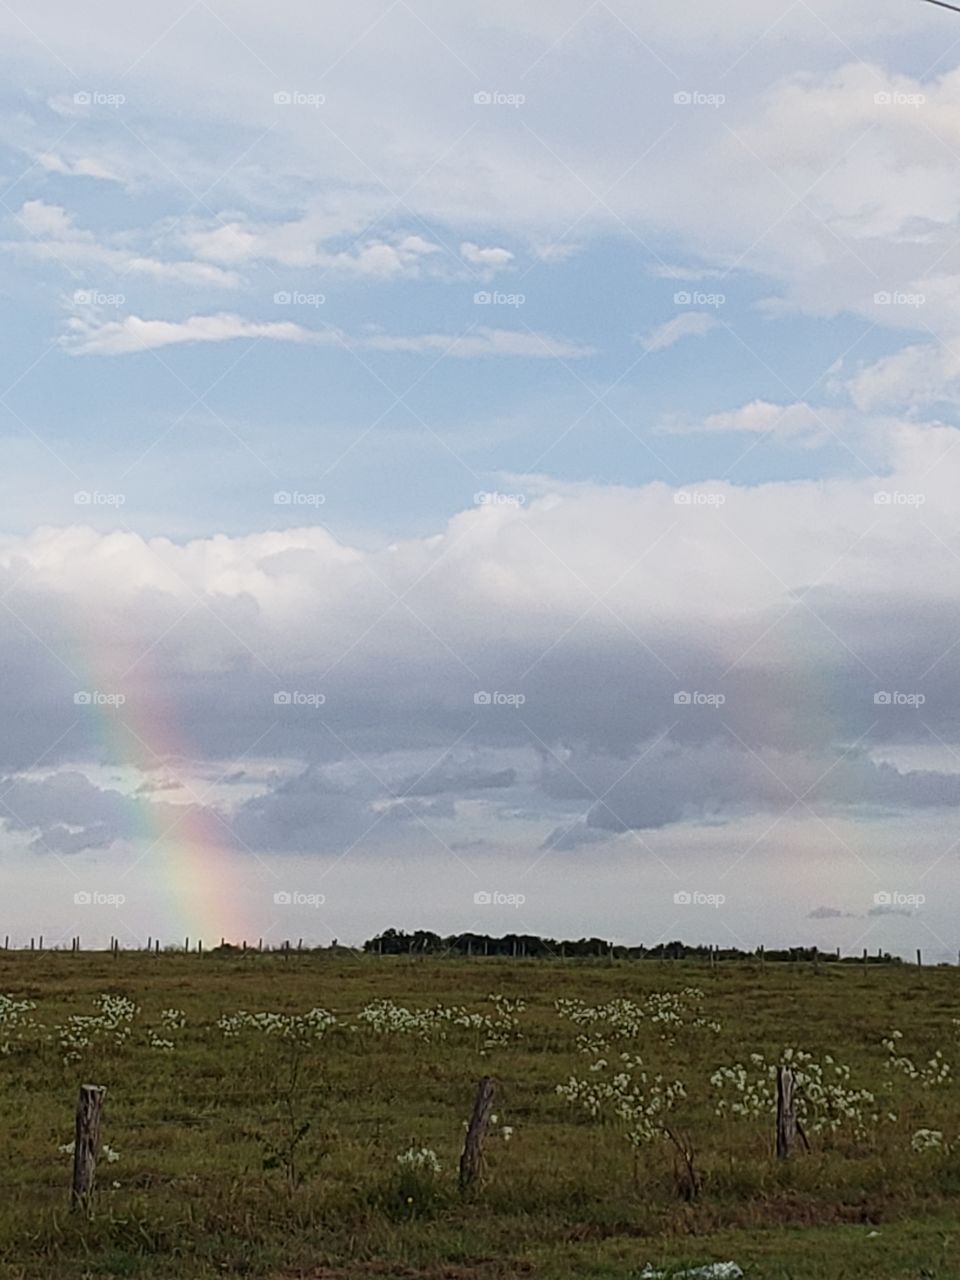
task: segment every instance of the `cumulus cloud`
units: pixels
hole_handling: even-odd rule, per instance
[[[900,409],[915,409],[945,402],[956,403],[960,394],[960,353],[939,343],[912,344],[875,362],[863,364],[844,380],[836,376],[858,410],[866,412],[889,408]]]
[[[4,634],[0,762],[15,770],[53,749],[52,763],[92,758],[105,715],[132,749],[159,707],[182,729],[185,753],[199,759],[228,761],[251,742],[272,758],[330,763],[356,754],[373,768],[363,787],[314,771],[241,812],[244,840],[261,842],[291,795],[304,809],[298,841],[325,820],[357,825],[377,802],[463,800],[551,814],[558,830],[579,822],[581,836],[814,810],[880,814],[956,808],[960,775],[946,766],[911,769],[878,758],[880,747],[956,741],[953,704],[958,466],[955,431],[915,430],[883,479],[720,487],[721,505],[678,505],[666,485],[622,489],[574,486],[535,499],[524,508],[483,506],[458,514],[440,534],[369,552],[350,547],[317,526],[178,544],[128,533],[46,529],[0,543],[0,587],[14,612]],[[460,737],[493,755],[459,765],[404,764],[386,776],[375,760],[386,751],[442,754]],[[125,694],[124,704],[76,704],[75,692],[91,687],[81,654],[95,644],[99,691]],[[923,493],[923,505],[876,502],[877,493]],[[509,618],[509,627],[490,645],[492,618]],[[500,753],[534,752],[535,769]]]
[[[507,266],[514,259],[514,254],[509,250],[497,246],[483,247],[469,241],[465,241],[460,246],[460,252],[465,261],[475,266],[494,269]]]

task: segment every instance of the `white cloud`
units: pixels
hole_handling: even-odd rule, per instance
[[[330,341],[333,336],[308,330],[293,322],[255,322],[227,312],[213,315],[193,316],[181,321],[143,319],[135,315],[126,315],[121,319],[104,321],[92,315],[71,317],[67,323],[68,332],[64,342],[66,349],[75,355],[118,355],[150,350],[183,343],[221,342],[239,338],[258,338],[297,343]]]
[[[824,406],[815,407],[806,402],[779,404],[761,400],[755,400],[737,409],[711,414],[698,421],[688,422],[676,419],[667,419],[660,426],[660,430],[670,434],[742,433],[756,435],[773,435],[780,439],[812,446],[825,443],[848,428],[850,416],[849,411]]]
[[[320,216],[308,216],[292,221],[262,224],[235,220],[210,226],[195,226],[184,234],[184,241],[198,257],[225,264],[275,263],[289,268],[318,269],[363,277],[386,279],[395,277],[416,278],[430,261],[445,255],[440,245],[418,234],[398,232],[389,238],[371,236],[347,248],[337,249],[330,242],[361,228],[366,219],[360,211],[352,211],[339,220],[329,208]]]
[[[194,287],[235,289],[241,285],[241,278],[235,273],[204,262],[161,258],[140,252],[130,246],[128,236],[120,235],[113,237],[113,243],[98,241],[92,232],[77,227],[74,217],[62,206],[52,205],[40,200],[24,202],[14,224],[27,231],[29,237],[2,243],[3,250],[84,272],[95,270],[100,273],[97,283],[104,286],[103,273],[108,272],[117,280],[124,276],[143,277],[157,282]]]
[[[63,207],[48,204],[40,199],[25,201],[19,212],[19,218],[25,229],[33,235],[54,239],[79,238],[74,226],[72,218]]]
[[[956,401],[960,395],[960,353],[940,344],[931,343],[906,347],[873,363],[864,365],[846,379],[836,376],[834,384],[844,389],[858,410],[868,412],[879,409],[916,408],[944,401]]]
[[[653,352],[671,347],[685,338],[703,336],[718,325],[718,320],[713,314],[706,312],[686,311],[655,328],[639,339],[647,352]]]
[[[482,247],[472,242],[467,241],[460,244],[460,253],[465,261],[475,266],[494,269],[505,267],[513,260],[514,254],[505,248],[495,247]]]
[[[46,172],[72,177],[93,178],[101,180],[122,183],[124,178],[110,169],[107,164],[93,156],[84,155],[68,158],[59,152],[40,152],[36,157],[36,163]]]
[[[586,357],[596,353],[592,346],[557,338],[547,334],[526,330],[504,330],[478,327],[461,336],[434,334],[408,336],[392,335],[378,335],[364,339],[361,344],[373,350],[415,352],[446,351],[449,355],[460,357],[513,356],[537,359],[550,358],[574,359]]]
[[[378,230],[387,218],[449,241],[502,266],[508,234],[557,256],[575,231],[578,245],[612,234],[639,238],[673,263],[682,251],[696,258],[676,270],[703,274],[740,266],[766,278],[785,305],[822,315],[852,308],[886,325],[917,326],[918,316],[892,307],[878,315],[872,300],[876,290],[927,287],[933,298],[923,322],[960,324],[956,279],[960,274],[960,199],[954,179],[960,72],[914,78],[898,72],[904,30],[918,46],[936,50],[944,16],[907,7],[878,20],[866,0],[850,0],[830,16],[829,29],[802,5],[772,26],[761,0],[746,0],[721,15],[665,13],[634,3],[579,12],[563,4],[569,23],[500,12],[481,32],[465,28],[463,16],[433,5],[424,19],[442,38],[435,42],[402,6],[384,15],[371,1],[324,27],[334,61],[342,53],[348,70],[321,110],[276,109],[276,83],[308,84],[320,74],[303,46],[297,25],[314,17],[304,9],[275,23],[266,41],[247,10],[231,15],[231,26],[263,59],[260,65],[238,42],[213,65],[205,33],[191,18],[160,36],[150,23],[125,22],[108,49],[74,28],[75,17],[56,4],[41,27],[58,48],[66,40],[80,79],[107,87],[149,46],[150,57],[137,64],[138,90],[121,109],[136,133],[115,127],[119,112],[66,105],[74,131],[59,143],[63,118],[45,120],[39,107],[16,121],[30,156],[55,156],[55,169],[78,173],[89,156],[104,174],[130,174],[164,196],[207,193],[194,232],[197,255],[227,265],[261,261],[387,278],[451,269],[456,254],[420,250]],[[715,88],[721,47],[736,70],[737,92],[716,112],[676,107],[656,76],[636,75],[637,65],[662,59],[681,82]],[[530,68],[545,73],[522,111],[477,110],[472,99],[476,86],[463,64],[496,67],[504,84],[519,83]],[[7,16],[1,18],[15,84],[35,68],[38,46]],[[648,120],[670,140],[653,144],[638,165],[634,140],[619,127],[625,113]],[[188,101],[209,129],[191,130],[157,102]],[[401,74],[415,56],[426,70],[414,87]],[[567,110],[573,81],[590,109]],[[49,70],[40,78],[54,98],[64,92]],[[375,105],[383,97],[394,103],[388,119]],[[737,56],[755,36],[757,56]],[[843,41],[863,54],[852,62]],[[438,94],[450,110],[437,114]]]
[[[509,357],[578,359],[593,354],[593,348],[537,332],[477,327],[462,335],[434,333],[406,335],[375,333],[353,337],[335,328],[313,329],[292,321],[256,321],[231,313],[191,316],[183,320],[145,319],[133,314],[110,320],[102,320],[97,309],[84,307],[67,321],[67,331],[62,344],[71,354],[115,356],[187,343],[222,342],[242,338],[412,354],[436,353],[458,358]]]

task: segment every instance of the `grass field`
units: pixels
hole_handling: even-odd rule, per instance
[[[714,970],[690,962],[617,964],[362,957],[347,952],[204,957],[13,952],[0,954],[0,993],[36,1006],[0,1011],[0,1075],[5,1138],[0,1206],[0,1275],[5,1280],[76,1280],[85,1276],[167,1280],[215,1277],[405,1277],[442,1280],[639,1276],[645,1265],[668,1270],[733,1259],[749,1277],[777,1280],[960,1279],[960,1121],[957,1082],[938,1065],[957,1061],[960,970],[889,966],[733,964]],[[810,1051],[840,1087],[805,1115],[811,1149],[788,1162],[775,1160],[766,1066],[786,1049]],[[108,1086],[97,1191],[90,1214],[68,1210],[74,1103],[81,1081]],[[482,1185],[464,1197],[457,1188],[457,1163],[478,1077],[493,1074],[500,1086]],[[595,1090],[627,1071],[634,1110],[618,1119],[616,1086],[596,1116],[557,1092],[573,1075]],[[303,1014],[317,1006],[337,1018],[222,1027],[218,1021],[237,1012]],[[694,1195],[660,1123],[691,1144],[700,1194]],[[719,1067],[745,1065],[747,1092],[721,1090],[710,1082]],[[557,1000],[602,1004],[627,999],[601,1019],[557,1009]],[[685,1087],[670,1111],[657,1112],[658,1074]],[[447,1014],[416,1019],[402,1013],[439,1005],[487,1015],[487,1023]],[[724,1095],[744,1105],[747,1114],[716,1113]],[[882,1042],[896,1029],[896,1042],[896,1064]]]

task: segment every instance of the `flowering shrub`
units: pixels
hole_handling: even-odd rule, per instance
[[[947,1150],[942,1131],[923,1128],[916,1131],[911,1138],[911,1147],[914,1152],[924,1152],[930,1150]]]
[[[129,1039],[139,1007],[133,1000],[121,995],[100,994],[94,1001],[99,1013],[92,1015],[71,1015],[63,1026],[58,1028],[60,1048],[65,1062],[79,1061],[83,1056],[85,1050],[108,1045],[114,1048],[122,1047]]]
[[[867,1090],[851,1087],[851,1069],[826,1054],[820,1062],[804,1050],[785,1049],[778,1063],[768,1063],[761,1053],[749,1054],[749,1066],[739,1063],[719,1068],[710,1078],[711,1085],[725,1094],[717,1101],[716,1114],[752,1118],[769,1117],[776,1109],[776,1078],[778,1066],[789,1067],[793,1071],[798,1119],[807,1133],[833,1132],[849,1124],[858,1138],[866,1135],[868,1125],[876,1125],[881,1119],[874,1094]],[[895,1123],[896,1116],[888,1113],[886,1119]]]
[[[578,1106],[594,1120],[610,1120],[621,1126],[625,1137],[635,1147],[648,1143],[664,1132],[665,1117],[679,1099],[686,1097],[685,1087],[680,1080],[669,1082],[660,1075],[649,1077],[639,1056],[622,1052],[619,1067],[612,1073],[605,1059],[598,1059],[591,1068],[595,1078],[587,1079],[571,1076],[566,1083],[555,1086],[557,1094],[570,1104]]]
[[[315,1007],[303,1015],[268,1012],[252,1013],[242,1010],[230,1015],[222,1015],[217,1024],[226,1039],[236,1038],[244,1031],[257,1031],[264,1035],[305,1044],[322,1037],[328,1030],[337,1025],[337,1018],[324,1008]]]
[[[504,1045],[520,1036],[517,1014],[524,1010],[525,1002],[491,994],[489,1000],[495,1005],[493,1015],[473,1012],[462,1006],[448,1006],[438,1004],[429,1009],[417,1010],[407,1008],[388,999],[380,999],[365,1006],[357,1016],[359,1023],[379,1034],[414,1036],[422,1041],[447,1040],[450,1027],[473,1031],[482,1041],[483,1050]]]
[[[589,1006],[581,1000],[563,999],[555,1001],[555,1007],[560,1016],[580,1027],[588,1028],[577,1037],[578,1051],[588,1054],[597,1054],[608,1048],[611,1043],[636,1039],[644,1027],[651,1026],[659,1033],[661,1039],[672,1041],[679,1030],[686,1028],[706,1029],[715,1033],[721,1030],[719,1022],[706,1017],[702,1009],[703,992],[701,988],[688,987],[676,992],[655,992],[650,994],[642,1005],[625,998],[618,998],[598,1006]]]
[[[36,1007],[34,1002],[27,1000],[18,1000],[11,996],[0,994],[0,1054],[8,1055],[23,1042],[24,1032],[36,1028],[36,1024],[29,1016]]]
[[[895,1030],[882,1043],[888,1054],[887,1070],[900,1072],[927,1089],[947,1083],[951,1076],[951,1068],[944,1059],[942,1051],[938,1049],[926,1064],[916,1065],[913,1060],[899,1052],[899,1041],[903,1038],[901,1031]]]
[[[411,1147],[396,1157],[398,1164],[407,1169],[438,1175],[441,1171],[441,1166],[436,1154],[432,1149],[425,1147],[418,1148]]]

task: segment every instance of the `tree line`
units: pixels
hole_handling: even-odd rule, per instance
[[[602,938],[557,939],[524,933],[509,933],[499,936],[471,932],[444,936],[432,931],[420,929],[409,932],[401,929],[388,928],[363,943],[363,951],[380,955],[446,955],[469,956],[631,960],[739,960],[863,962],[865,957],[869,963],[901,963],[900,958],[881,951],[874,956],[841,957],[839,952],[825,952],[812,945],[775,949],[760,947],[750,951],[734,947],[717,947],[706,944],[689,945],[679,940],[659,943],[652,946],[617,944]]]

